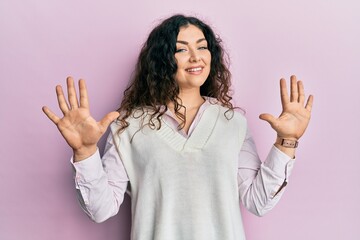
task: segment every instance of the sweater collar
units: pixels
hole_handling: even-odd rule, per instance
[[[166,142],[173,148],[178,151],[193,151],[200,150],[204,147],[211,135],[218,119],[220,110],[219,106],[213,102],[211,98],[205,98],[206,100],[200,108],[201,112],[198,122],[193,132],[188,138],[183,135],[174,127],[175,125],[168,121],[176,121],[172,112],[168,110],[166,113],[165,118],[162,119],[162,126],[157,132],[162,139]]]

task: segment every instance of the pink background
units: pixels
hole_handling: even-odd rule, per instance
[[[132,70],[141,45],[158,20],[174,13],[194,14],[208,22],[223,39],[230,55],[236,103],[247,110],[247,116],[261,156],[265,157],[276,136],[268,124],[259,120],[258,115],[263,112],[279,114],[280,110],[278,79],[295,74],[304,81],[307,92],[316,95],[312,121],[305,136],[301,140],[297,155],[298,159],[287,189],[278,206],[262,219],[244,212],[245,229],[249,240],[360,239],[360,178],[359,137],[360,133],[359,120],[360,111],[359,102],[360,79],[356,73],[360,66],[360,4],[356,1],[313,0],[300,1],[286,0],[264,1],[226,0],[219,1],[199,0],[166,1],[162,0],[142,1],[77,1],[1,0],[0,5],[0,69],[1,73],[0,128],[1,137],[0,150],[1,161],[0,174],[0,240],[31,239],[129,239],[130,225],[130,201],[127,197],[118,215],[102,224],[92,223],[82,211],[77,202],[69,160],[71,152],[53,124],[42,114],[41,107],[47,105],[59,114],[54,89],[56,84],[65,84],[65,78],[69,75],[87,80],[93,116],[99,120],[104,114],[118,106]]]

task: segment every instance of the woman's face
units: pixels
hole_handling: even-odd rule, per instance
[[[207,42],[203,33],[199,28],[193,25],[189,25],[184,27],[181,27],[177,38],[175,57],[177,64],[177,71],[175,74],[175,79],[179,85],[181,90],[198,88],[199,90],[207,78],[210,72],[211,58],[211,54],[207,47]]]

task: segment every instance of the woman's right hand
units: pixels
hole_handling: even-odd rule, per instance
[[[74,85],[74,80],[68,76],[67,81],[68,103],[67,103],[61,86],[56,86],[56,92],[59,106],[64,115],[62,118],[59,117],[51,111],[48,107],[44,106],[43,111],[51,121],[55,124],[66,141],[73,150],[74,152],[74,161],[80,161],[89,157],[96,152],[97,147],[97,143],[105,132],[111,122],[115,120],[119,116],[119,112],[109,112],[102,120],[98,122],[90,115],[88,98],[87,94],[86,85],[84,80],[79,80],[79,90],[80,96],[78,101]]]

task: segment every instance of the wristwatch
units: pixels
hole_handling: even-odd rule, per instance
[[[297,148],[298,146],[298,142],[297,140],[293,140],[280,138],[275,142],[277,143],[284,147],[289,148]]]

